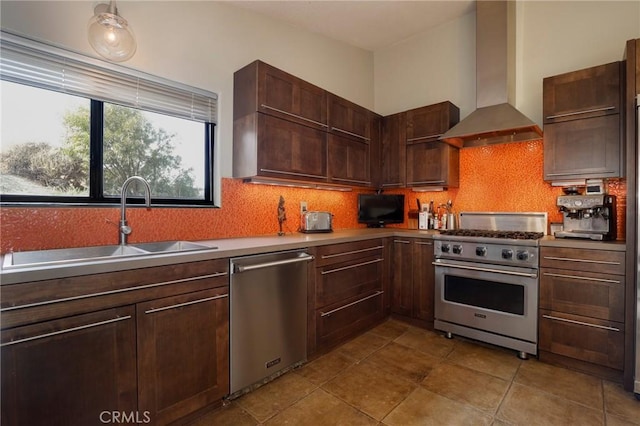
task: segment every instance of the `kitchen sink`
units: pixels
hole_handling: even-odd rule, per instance
[[[200,250],[211,249],[215,249],[218,247],[212,247],[197,243],[186,241],[165,241],[161,242],[156,242],[133,244],[129,246],[144,250],[145,252],[155,253]]]
[[[85,247],[44,250],[13,252],[5,254],[2,265],[2,269],[25,268],[39,266],[51,266],[102,260],[117,257],[137,256],[175,252],[212,249],[217,249],[217,247],[212,247],[201,244],[184,241],[165,241],[125,245],[112,245]]]

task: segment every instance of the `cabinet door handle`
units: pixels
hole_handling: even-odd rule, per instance
[[[129,315],[124,316],[111,319],[88,324],[61,330],[21,339],[11,341],[0,344],[0,347],[4,347],[7,346],[54,336],[68,333],[85,329],[96,327],[130,319],[133,318]]]
[[[228,294],[221,295],[200,299],[188,302],[181,303],[159,308],[153,308],[145,311],[145,314],[149,314],[153,313],[172,309],[187,306],[201,303],[205,302],[224,298],[228,297]]]
[[[582,114],[586,114],[594,112],[599,112],[604,111],[613,110],[617,107],[613,106],[610,106],[606,107],[596,108],[592,109],[573,112],[554,115],[548,116],[544,118],[548,119],[552,119],[565,117],[578,115]]]
[[[369,251],[378,250],[384,248],[384,246],[380,245],[381,246],[376,246],[374,247],[357,250],[350,251],[337,253],[335,254],[322,255],[320,258],[325,259],[343,256],[354,254],[361,253]]]
[[[331,127],[331,130],[346,134],[360,139],[366,142],[370,142],[370,138],[367,138],[358,134],[348,131],[335,127]]]
[[[597,264],[616,265],[621,265],[621,263],[620,262],[612,261],[605,261],[595,260],[583,259],[569,258],[550,256],[543,256],[543,258],[549,260],[566,261],[570,262],[589,263]]]
[[[330,179],[334,181],[339,181],[355,183],[364,184],[371,184],[371,181],[365,181],[352,179],[340,178],[331,177]]]
[[[265,104],[261,104],[261,107],[267,109],[295,118],[303,120],[320,126],[326,128],[328,127],[328,125],[299,115],[282,110]]]
[[[425,245],[432,246],[433,244],[433,242],[426,242],[416,241],[416,244],[419,245]]]
[[[619,284],[622,282],[618,280],[607,279],[588,277],[579,276],[563,274],[552,273],[544,272],[543,275],[553,277],[565,278],[579,280],[588,281],[601,282],[608,283]]]
[[[268,169],[261,168],[260,171],[263,172],[275,173],[289,175],[302,177],[317,178],[326,179],[326,176],[310,174],[301,173],[285,171],[280,170]]]
[[[200,280],[203,279],[227,276],[228,272],[215,272],[217,273],[180,279],[169,281],[136,286],[119,289],[81,295],[46,301],[8,307],[0,309],[0,312],[45,305],[88,298],[108,295],[150,288],[158,287],[168,285]]]
[[[405,244],[409,244],[412,242],[405,240],[395,240],[392,242],[397,243]]]
[[[544,318],[552,320],[570,323],[595,328],[607,330],[609,331],[620,332],[620,329],[613,327],[605,326],[594,324],[587,323],[585,322],[567,319],[544,314],[543,317]]]
[[[384,291],[377,291],[377,292],[373,294],[350,303],[335,309],[331,310],[327,312],[321,312],[321,317],[329,316],[329,315],[347,308],[360,303],[367,300],[378,296],[384,293]]]
[[[435,184],[441,184],[445,183],[445,180],[434,180],[430,181],[414,181],[406,183],[409,185],[416,185]]]
[[[333,269],[321,272],[321,275],[325,275],[345,270],[356,268],[361,266],[365,266],[371,264],[381,262],[385,259],[381,258],[378,258],[373,260],[369,261],[338,268]]]
[[[385,183],[381,185],[384,187],[391,187],[400,186],[403,184],[400,182],[396,183]]]
[[[420,137],[412,138],[407,139],[407,142],[413,142],[422,140],[438,138],[444,134],[432,134],[434,135],[424,136]]]

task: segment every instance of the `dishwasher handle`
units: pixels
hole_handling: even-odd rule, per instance
[[[304,253],[303,253],[298,257],[288,259],[272,261],[260,263],[245,265],[234,265],[234,273],[240,273],[260,269],[283,265],[309,261],[313,260],[314,256]]]

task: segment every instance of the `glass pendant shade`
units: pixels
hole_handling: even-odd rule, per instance
[[[88,27],[88,38],[89,42],[95,51],[103,57],[111,61],[118,62],[126,61],[132,57],[136,50],[136,43],[133,31],[128,24],[127,20],[118,15],[115,3],[112,1],[108,6],[103,4],[96,7],[94,16],[90,19]]]

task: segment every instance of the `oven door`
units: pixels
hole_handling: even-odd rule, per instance
[[[536,269],[482,264],[442,259],[438,259],[434,262],[435,268],[435,318],[437,322],[444,322],[511,338],[537,343],[538,275]],[[476,337],[472,334],[467,337]]]

